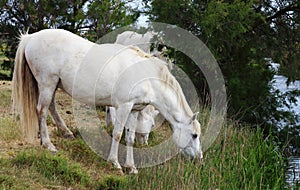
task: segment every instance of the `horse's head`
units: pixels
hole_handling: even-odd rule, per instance
[[[180,148],[181,149],[184,156],[191,159],[198,159],[202,160],[203,156],[202,150],[201,139],[201,128],[200,124],[197,119],[198,112],[193,115],[188,124],[180,124],[178,127],[174,128],[174,131],[173,138],[175,142]]]

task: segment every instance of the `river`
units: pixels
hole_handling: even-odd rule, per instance
[[[272,81],[272,85],[274,88],[274,90],[278,90],[282,93],[284,93],[295,90],[300,90],[300,81],[296,81],[291,83],[288,85],[287,86],[287,81],[288,79],[284,76],[275,74],[273,79]],[[297,114],[300,114],[300,96],[294,98],[296,98],[296,104],[292,104],[290,109],[286,107],[280,108],[280,109],[293,111]],[[273,69],[277,72],[279,68],[279,64],[273,63],[271,64],[272,69]],[[285,124],[286,126],[286,123],[282,122],[283,127]],[[298,122],[297,125],[300,125],[300,122]],[[281,127],[282,127],[282,126],[278,126]]]
[[[286,180],[290,189],[294,189],[299,188],[300,180],[300,157],[299,155],[297,156],[293,156],[289,157],[289,163],[288,170],[286,174]],[[275,89],[276,90],[280,90],[280,92],[284,93],[289,91],[296,90],[296,89],[300,90],[300,81],[296,81],[288,85],[287,84],[287,79],[285,76],[279,75],[275,75],[273,79],[272,84]],[[300,97],[296,97],[297,103],[298,104],[293,104],[291,110],[298,114],[300,114]],[[276,71],[278,71],[279,65],[280,64],[272,63],[272,68]],[[283,109],[290,110],[287,108],[281,108]],[[296,124],[300,126],[300,123]],[[300,149],[300,147],[297,148]],[[281,127],[283,126],[278,126]]]
[[[300,181],[300,157],[295,156],[291,156],[289,159],[289,165],[288,170],[286,174],[286,180],[290,189],[294,189],[296,190],[296,185],[299,189]]]

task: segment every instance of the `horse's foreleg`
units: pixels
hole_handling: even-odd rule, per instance
[[[48,113],[48,109],[52,99],[52,97],[54,94],[55,88],[56,86],[52,87],[54,88],[39,88],[39,92],[40,92],[38,101],[37,110],[39,120],[39,124],[41,141],[42,146],[55,153],[57,151],[55,147],[51,142],[49,136],[48,130],[46,122],[47,115]]]
[[[125,103],[127,104],[120,105],[116,110],[116,114],[115,123],[113,131],[113,135],[111,148],[110,153],[108,159],[108,161],[112,162],[117,169],[122,169],[122,168],[118,161],[118,151],[119,143],[121,139],[124,127],[127,120],[129,114],[133,106],[133,103]]]
[[[135,139],[135,132],[137,125],[137,120],[138,112],[131,112],[129,115],[125,128],[125,136],[127,152],[126,158],[125,167],[129,167],[131,169],[129,173],[133,174],[137,174],[138,172],[134,164],[133,150],[133,146]]]
[[[68,129],[64,121],[61,117],[57,111],[55,103],[55,94],[54,94],[50,104],[49,108],[51,115],[55,122],[58,128],[59,129],[63,132],[63,136],[66,138],[74,138],[74,136],[72,132]]]

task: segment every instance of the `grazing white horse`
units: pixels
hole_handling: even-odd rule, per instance
[[[144,144],[148,145],[148,140],[149,134],[151,131],[152,126],[154,126],[154,117],[157,116],[157,110],[154,109],[153,106],[149,105],[145,107],[139,114],[138,112],[137,121],[135,124],[132,119],[128,119],[126,124],[125,127],[127,130],[125,131],[126,135],[124,136],[130,136],[126,134],[129,133],[130,126],[132,125],[136,125],[136,131],[135,135],[136,139],[139,144]],[[138,47],[145,52],[150,54],[151,42],[152,38],[154,37],[154,33],[150,32],[146,32],[145,34],[140,34],[133,31],[125,31],[117,36],[115,44],[121,44],[127,46],[136,46]],[[116,108],[111,107],[107,107],[106,110],[106,123],[107,127],[112,122],[113,126],[116,118],[115,109]],[[154,52],[158,55],[158,51]]]
[[[121,44],[126,46],[130,46],[133,45],[138,47],[148,54],[150,54],[151,42],[151,40],[154,36],[155,35],[151,32],[147,32],[144,34],[140,34],[133,31],[126,31],[118,35],[115,43],[117,44]]]
[[[173,130],[173,139],[185,155],[191,158],[202,158],[201,137],[201,129],[197,118],[197,113],[193,114],[187,102],[179,84],[169,71],[163,61],[149,55],[137,48],[124,46],[116,44],[107,44],[97,45],[65,30],[55,29],[47,29],[31,34],[26,34],[21,36],[15,59],[15,68],[13,76],[13,99],[15,110],[19,112],[26,139],[33,139],[40,131],[41,145],[53,152],[57,151],[55,147],[50,140],[46,122],[48,107],[52,115],[56,115],[55,120],[57,125],[68,135],[72,134],[66,127],[61,118],[57,116],[54,97],[57,87],[61,88],[75,99],[84,103],[99,106],[112,106],[116,108],[116,119],[110,152],[108,159],[119,169],[123,169],[118,161],[118,149],[123,130],[128,117],[132,110],[141,110],[147,105],[153,105],[169,122]],[[125,166],[130,167],[132,171],[136,171],[134,164],[132,142],[127,142],[127,155]],[[135,127],[130,130],[135,133]],[[138,118],[134,115],[133,119]]]
[[[135,125],[135,133],[133,137],[133,138],[136,137],[136,140],[138,144],[144,144],[148,145],[148,142],[149,134],[151,130],[155,125],[155,123],[154,119],[158,114],[159,113],[152,105],[148,105],[142,110],[138,112],[137,120],[135,120],[129,116],[125,125],[125,132],[126,142],[129,141],[126,137],[130,138],[132,135],[128,134],[131,133],[130,129],[132,128],[131,126]],[[111,122],[113,126],[114,124],[115,126],[116,114],[116,109],[113,107],[107,107],[106,110],[106,124],[108,127]],[[132,117],[135,114],[133,113]]]
[[[166,62],[169,69],[172,70],[173,66],[173,64],[171,60],[167,57],[165,55],[167,51],[167,48],[165,47],[160,51],[159,52],[156,48],[151,51],[151,45],[153,42],[155,35],[160,42],[164,41],[160,38],[158,33],[153,32],[149,31],[143,34],[140,34],[136,32],[132,31],[126,31],[122,33],[117,35],[116,42],[114,43],[119,44],[121,44],[127,46],[136,46],[138,47],[145,52],[161,59]]]

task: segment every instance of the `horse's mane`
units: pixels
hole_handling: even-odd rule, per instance
[[[139,47],[135,46],[129,46],[129,48],[133,50],[140,56],[145,58],[149,58],[153,56],[149,54],[140,49]]]
[[[175,92],[177,95],[180,105],[188,115],[192,116],[192,112],[184,96],[182,89],[179,84],[177,80],[175,78],[170,72],[166,66],[168,65],[162,60],[157,58],[155,59],[160,61],[158,61],[159,65],[161,62],[160,69],[160,73],[162,81],[164,81],[165,85],[170,85],[175,91]],[[133,50],[140,56],[146,58],[154,58],[154,56],[147,53],[143,51],[138,47],[134,46],[129,46],[129,48]]]
[[[187,114],[187,115],[192,116],[193,113],[192,113],[191,109],[188,104],[186,100],[181,87],[178,82],[175,78],[170,72],[165,65],[163,65],[160,70],[161,72],[161,78],[165,85],[171,86],[174,90],[177,95],[180,105],[184,110]]]

